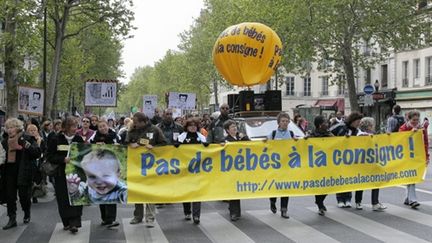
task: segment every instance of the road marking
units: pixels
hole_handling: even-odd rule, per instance
[[[63,224],[61,223],[57,223],[49,241],[49,243],[87,243],[91,240],[90,239],[91,221],[83,221],[82,223],[82,227],[80,228],[78,233],[74,234],[69,231],[67,231],[63,230]]]
[[[420,204],[425,204],[423,205],[431,206],[432,208],[432,202],[430,201],[422,201],[424,202],[420,202]]]
[[[4,215],[2,214],[5,214],[7,211],[7,207],[2,205],[0,205],[0,217]]]
[[[417,223],[432,227],[432,216],[424,213],[419,212],[410,208],[404,208],[391,204],[385,204],[389,207],[387,209],[383,211],[383,213],[387,213],[401,218],[416,222]],[[366,207],[371,208],[373,207],[370,205],[365,205]]]
[[[217,213],[206,213],[201,215],[201,222],[199,227],[204,233],[212,242],[242,243],[255,242],[229,221]]]
[[[288,219],[284,219],[278,215],[275,215],[267,210],[256,210],[252,211],[246,211],[259,220],[263,222],[271,227],[288,238],[296,242],[310,242],[331,243],[340,242],[336,240],[307,225],[299,221],[292,218]]]
[[[327,206],[328,211],[325,216],[351,228],[373,237],[382,241],[387,242],[397,243],[398,242],[402,243],[409,242],[428,242],[426,241],[406,233],[376,222],[353,213],[347,211],[342,209],[337,209],[332,206]],[[316,211],[316,207],[308,207],[308,209],[312,211]]]
[[[131,225],[129,222],[133,219],[131,218],[125,218],[121,221],[123,222],[123,227],[126,240],[127,243],[134,243],[151,242],[164,243],[168,243],[168,241],[160,227],[160,226],[155,220],[154,224],[154,228],[147,228],[145,224],[141,223],[142,224]]]
[[[20,226],[16,227],[6,230],[1,230],[1,234],[0,241],[2,243],[6,243],[17,242],[22,233],[24,232],[27,227],[27,225],[18,225]]]
[[[432,191],[424,190],[425,189],[420,189],[416,188],[416,191],[428,194],[431,194],[432,196]],[[406,186],[395,186],[401,188],[406,189]]]

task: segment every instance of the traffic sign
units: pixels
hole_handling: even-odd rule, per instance
[[[367,106],[373,106],[374,103],[373,96],[369,94],[366,94],[364,97],[364,105]]]
[[[374,86],[370,84],[367,84],[365,85],[363,90],[365,94],[369,95],[374,93],[375,89],[374,91]]]

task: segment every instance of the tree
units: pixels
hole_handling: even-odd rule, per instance
[[[50,44],[54,50],[54,55],[51,67],[51,72],[49,82],[47,86],[47,99],[46,114],[52,114],[52,106],[55,102],[54,97],[56,91],[60,70],[60,64],[63,52],[64,41],[81,33],[85,30],[101,23],[108,23],[111,30],[118,36],[127,36],[128,32],[132,28],[131,23],[133,19],[133,12],[129,9],[132,5],[132,1],[114,0],[110,1],[100,0],[48,0],[49,15],[54,24],[54,42]],[[70,23],[74,23],[74,28],[70,28]]]
[[[18,99],[17,89],[18,85],[33,79],[38,76],[31,64],[26,70],[24,67],[24,59],[26,58],[28,63],[32,63],[32,58],[36,53],[38,41],[37,40],[34,26],[38,25],[37,13],[33,9],[37,9],[35,1],[5,0],[0,0],[1,5],[0,18],[4,25],[3,33],[0,36],[1,46],[4,46],[4,52],[1,52],[0,59],[4,62],[5,72],[4,78],[6,83],[7,103],[6,113],[8,117],[17,117]]]
[[[351,111],[359,111],[359,107],[356,94],[355,79],[355,68],[362,68],[366,69],[387,58],[390,53],[411,46],[418,46],[424,30],[425,18],[419,18],[416,6],[417,1],[390,1],[348,0],[330,0],[326,1],[312,0],[305,1],[301,0],[295,0],[290,2],[286,15],[290,17],[285,20],[288,31],[286,38],[285,60],[289,65],[301,69],[303,61],[314,61],[320,63],[331,61],[333,65],[321,68],[325,71],[334,72],[345,75],[347,84]],[[363,50],[366,45],[375,49],[374,55],[367,55]]]

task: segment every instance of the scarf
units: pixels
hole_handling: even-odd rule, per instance
[[[16,161],[16,150],[21,149],[23,148],[18,144],[18,140],[21,136],[20,132],[19,134],[17,134],[13,137],[8,138],[8,155],[7,162],[10,163],[15,163]]]

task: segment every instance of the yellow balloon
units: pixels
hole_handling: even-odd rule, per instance
[[[220,73],[230,84],[240,86],[249,86],[266,83],[274,73],[281,60],[282,52],[282,43],[276,32],[264,24],[258,23],[242,23],[236,25],[230,26],[221,33],[216,42],[213,49],[213,60],[216,67]]]

